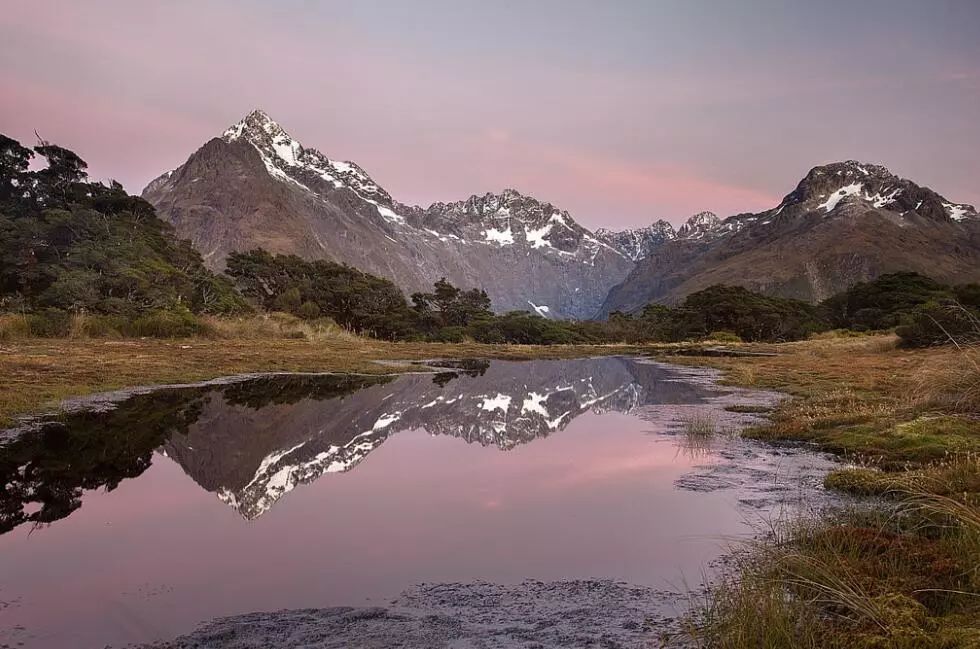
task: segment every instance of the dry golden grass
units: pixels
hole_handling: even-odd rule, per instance
[[[915,373],[911,384],[909,397],[918,405],[948,409],[959,412],[980,413],[980,347],[972,346],[960,350],[954,355],[927,360]]]
[[[335,371],[377,373],[392,372],[392,368],[376,362],[383,360],[420,360],[441,357],[453,358],[478,357],[507,359],[562,358],[637,352],[643,348],[623,346],[544,346],[412,343],[393,343],[357,337],[339,329],[322,328],[302,331],[304,337],[293,339],[288,332],[311,326],[304,323],[256,323],[251,319],[244,321],[221,321],[212,337],[173,339],[111,339],[82,337],[73,339],[24,338],[0,343],[0,425],[9,424],[15,416],[52,409],[61,399],[130,386],[188,382],[235,374],[275,371]]]

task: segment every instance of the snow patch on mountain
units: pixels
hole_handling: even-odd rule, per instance
[[[506,230],[501,230],[494,228],[489,228],[484,231],[484,236],[487,243],[496,243],[500,245],[509,245],[514,243],[514,237],[512,231],[509,226]]]
[[[834,210],[840,201],[844,199],[846,196],[859,195],[863,186],[862,183],[853,183],[842,188],[830,195],[825,202],[819,205],[818,208],[825,209],[828,213]]]
[[[976,218],[978,215],[976,211],[972,206],[964,204],[957,204],[947,203],[943,202],[942,206],[948,213],[951,219],[958,222],[966,219],[972,217]]]
[[[543,317],[547,317],[551,309],[546,305],[537,305],[529,299],[528,303],[537,314]]]

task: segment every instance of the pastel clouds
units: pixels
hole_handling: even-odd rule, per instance
[[[960,202],[980,203],[980,122],[974,117],[980,98],[978,78],[980,3],[950,1],[939,12],[929,3],[898,0],[775,7],[760,0],[705,7],[682,1],[600,3],[544,0],[520,5],[422,0],[412,3],[284,2],[237,1],[140,3],[106,0],[13,2],[0,13],[1,132],[31,143],[35,128],[46,138],[77,149],[97,178],[115,177],[134,192],[255,107],[264,108],[304,143],[337,158],[356,160],[401,201],[424,204],[512,186],[567,209],[586,226],[641,226],[663,217],[676,223],[705,208],[724,215],[773,207],[813,165],[852,158],[881,163]]]

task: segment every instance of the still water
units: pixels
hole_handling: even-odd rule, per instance
[[[732,413],[726,407],[772,405],[774,394],[717,387],[709,373],[631,358],[604,358],[554,361],[461,363],[434,374],[409,374],[393,377],[282,375],[136,394],[101,412],[79,412],[0,446],[0,647],[100,647],[174,637],[211,618],[255,611],[385,602],[416,583],[607,578],[675,590],[699,583],[733,538],[750,534],[752,525],[786,504],[804,483],[817,481],[828,461],[799,451],[779,451],[738,439],[737,430],[756,421],[757,415]]]

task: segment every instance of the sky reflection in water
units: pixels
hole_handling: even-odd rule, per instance
[[[145,395],[102,415],[79,415],[3,452],[3,469],[16,488],[5,492],[3,506],[7,533],[0,537],[0,600],[11,604],[0,612],[0,641],[38,646],[99,646],[173,636],[211,617],[254,611],[385,601],[413,583],[442,581],[609,578],[663,588],[699,583],[705,564],[722,553],[726,537],[748,531],[737,488],[703,492],[677,488],[674,483],[697,466],[717,462],[715,452],[684,453],[680,429],[692,413],[713,412],[720,425],[737,425],[739,416],[722,412],[724,402],[768,401],[769,395],[724,395],[688,370],[623,358],[497,363],[473,365],[453,374],[403,376],[391,380],[290,377]],[[50,492],[43,509],[31,500],[40,492]],[[64,470],[64,457],[75,458],[75,470]],[[54,522],[36,528],[26,517]],[[92,487],[119,484],[109,492]]]

